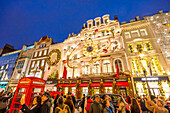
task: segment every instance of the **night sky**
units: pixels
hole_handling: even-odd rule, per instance
[[[97,17],[101,17],[106,14],[110,14],[110,18],[114,20],[114,15],[118,15],[119,20],[120,22],[124,21],[128,21],[135,18],[136,15],[141,17],[151,15],[157,13],[159,10],[170,11],[170,0],[0,0],[0,49],[7,43],[14,46],[17,49],[21,49],[24,44],[28,45],[32,44],[36,41],[39,41],[42,36],[47,36],[52,37],[54,42],[61,42],[68,37],[69,33],[79,33],[84,24],[87,20],[96,18]]]

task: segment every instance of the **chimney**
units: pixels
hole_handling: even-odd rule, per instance
[[[122,22],[121,21],[121,25],[126,24],[126,21]]]
[[[137,16],[135,17],[136,21],[139,21],[139,19],[140,21],[139,16]]]
[[[118,15],[114,15],[114,20],[118,20]]]
[[[84,28],[88,27],[87,26],[86,23],[83,24]]]
[[[160,14],[164,13],[163,12],[163,10],[161,10],[157,13]]]
[[[69,34],[69,37],[71,37],[71,34]]]

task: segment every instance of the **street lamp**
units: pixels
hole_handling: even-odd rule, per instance
[[[139,54],[141,64],[144,75],[146,84],[147,84],[149,95],[151,98],[151,92],[147,79],[146,74],[146,70],[143,65],[141,61],[143,56],[145,55],[143,54]]]

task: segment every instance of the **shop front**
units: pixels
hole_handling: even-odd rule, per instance
[[[167,76],[161,77],[157,77],[158,76],[154,77],[147,77],[147,79],[150,89],[152,95],[159,96],[165,96],[167,98],[169,97],[170,93],[169,78]],[[148,88],[146,84],[146,78],[142,77],[138,77],[134,78],[136,90],[138,95],[141,96],[144,94],[147,95],[148,93]]]
[[[77,84],[77,80],[70,80],[70,84],[67,86],[69,87],[68,91],[71,93],[73,93],[71,94],[76,96],[76,92]]]
[[[53,80],[51,81],[46,81],[45,87],[45,91],[57,91],[57,87],[55,86],[57,81],[58,80]]]

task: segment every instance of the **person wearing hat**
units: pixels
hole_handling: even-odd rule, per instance
[[[100,101],[100,97],[97,95],[95,96],[95,100],[90,106],[89,113],[102,113],[102,105],[98,102]]]
[[[158,99],[156,102],[156,104],[149,98],[151,97],[148,97],[146,102],[145,105],[146,103],[146,108],[152,112],[155,113],[168,113],[168,111],[165,107],[164,109],[164,101],[162,99]]]
[[[41,104],[40,112],[38,113],[50,113],[50,108],[51,106],[49,100],[51,98],[50,93],[46,92],[41,96],[42,103]]]

